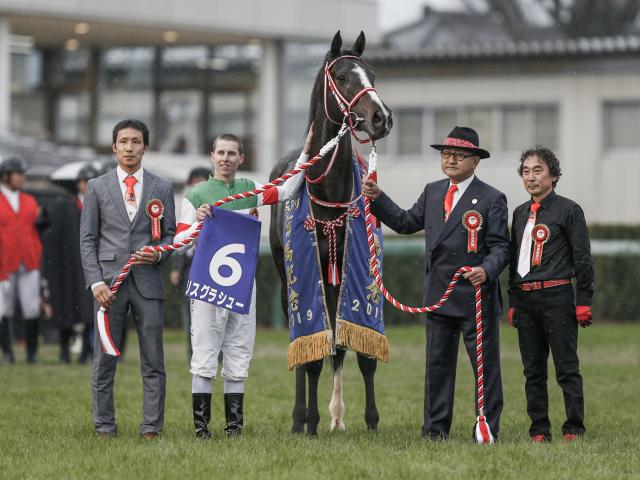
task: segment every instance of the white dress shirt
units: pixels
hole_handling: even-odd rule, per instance
[[[453,210],[461,197],[474,179],[475,175],[473,174],[472,176],[463,181],[459,183],[455,184],[458,188],[456,192],[454,192],[452,205],[451,210]],[[453,184],[450,180],[450,184],[449,189]]]
[[[20,191],[18,190],[13,191],[8,188],[4,185],[0,185],[0,189],[7,199],[8,202],[16,214],[18,213],[20,206]]]

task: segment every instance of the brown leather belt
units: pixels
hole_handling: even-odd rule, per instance
[[[524,291],[532,291],[554,287],[567,284],[571,284],[571,279],[561,279],[559,280],[536,281],[532,282],[524,282],[518,285],[519,288]]]

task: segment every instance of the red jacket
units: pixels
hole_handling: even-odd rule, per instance
[[[38,215],[38,206],[34,197],[21,191],[19,198],[20,205],[17,213],[13,210],[4,194],[0,193],[0,280],[5,279],[12,273],[18,271],[22,262],[28,271],[40,268],[41,263],[42,245],[36,227],[36,222]]]

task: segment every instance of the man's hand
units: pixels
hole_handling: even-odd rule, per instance
[[[515,307],[510,307],[508,310],[507,318],[508,318],[509,323],[512,327],[517,328],[518,326],[516,316],[516,312]]]
[[[158,261],[159,257],[159,253],[156,251],[145,251],[148,246],[144,246],[139,250],[135,252],[132,256],[135,260],[134,265],[150,265],[154,264]]]
[[[584,328],[592,324],[592,314],[590,306],[576,306],[576,319],[579,325]]]
[[[303,149],[303,152],[307,155],[311,154],[310,153],[311,143],[313,136],[313,126],[314,126],[313,122],[312,122],[309,128],[309,129],[305,142]]]
[[[473,267],[470,272],[463,273],[463,278],[467,279],[474,287],[479,286],[486,282],[487,278],[486,272],[483,267]]]
[[[116,296],[106,284],[101,284],[93,288],[92,291],[95,299],[103,308],[108,309],[115,300]]]
[[[372,180],[365,175],[363,175],[362,180],[362,194],[371,198],[371,200],[376,200],[380,195],[382,191],[378,185]]]
[[[259,218],[259,213],[258,208],[254,207],[249,211],[249,215],[253,216],[257,218]]]
[[[213,214],[211,206],[208,204],[203,204],[197,209],[196,214],[196,218],[199,222],[203,221],[207,218],[212,218]]]

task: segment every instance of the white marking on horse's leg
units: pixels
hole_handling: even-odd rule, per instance
[[[345,407],[343,399],[343,367],[341,364],[338,369],[334,371],[333,380],[333,389],[332,398],[329,405],[329,410],[331,418],[330,431],[332,431],[337,427],[339,431],[344,431],[346,428],[344,421],[344,415]]]
[[[364,69],[359,65],[355,65],[352,71],[358,75],[362,84],[364,88],[368,88],[373,87]],[[372,99],[379,107],[385,118],[385,122],[389,117],[389,111],[384,105],[376,91],[369,91],[368,94]]]

